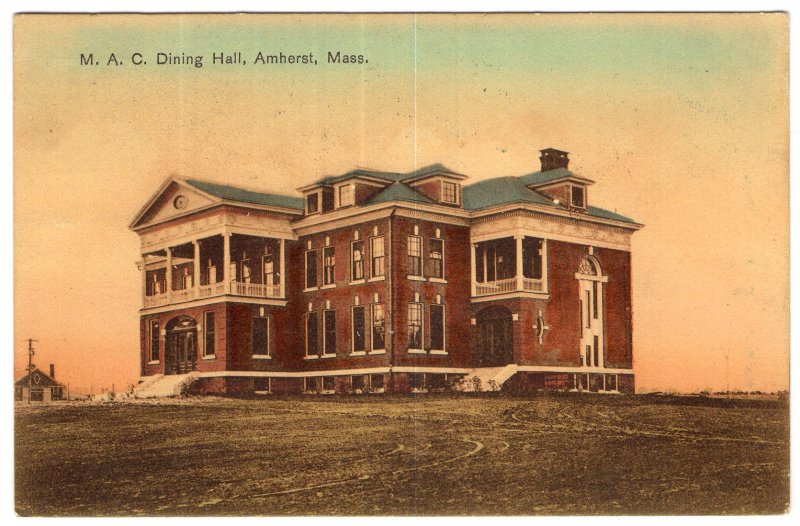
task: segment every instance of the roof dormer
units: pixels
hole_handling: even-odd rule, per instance
[[[435,203],[448,206],[462,207],[462,189],[461,182],[467,178],[465,175],[454,172],[439,164],[435,164],[413,172],[402,181]]]
[[[560,206],[579,211],[586,211],[588,206],[587,187],[595,182],[575,174],[567,169],[569,162],[568,152],[550,148],[540,150],[541,170],[522,177],[527,187],[549,198]]]

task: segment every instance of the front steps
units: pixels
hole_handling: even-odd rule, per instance
[[[133,393],[135,398],[158,398],[179,396],[184,386],[187,386],[196,380],[197,375],[193,373],[179,375],[156,375],[145,380],[135,387]]]
[[[515,363],[500,367],[488,367],[471,369],[464,378],[464,390],[468,392],[500,390],[504,382],[516,374],[518,367]]]

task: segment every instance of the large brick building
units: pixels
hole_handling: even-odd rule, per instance
[[[207,393],[417,391],[439,389],[459,378],[480,379],[483,388],[556,389],[633,392],[630,234],[642,227],[630,219],[590,205],[588,188],[593,181],[568,170],[568,153],[549,148],[541,151],[541,170],[526,175],[494,178],[467,185],[465,176],[436,164],[406,174],[358,169],[342,175],[325,177],[298,189],[302,196],[290,197],[186,178],[169,177],[140,211],[130,226],[141,238],[141,274],[144,305],[140,312],[142,381],[149,385],[191,379],[190,391]]]

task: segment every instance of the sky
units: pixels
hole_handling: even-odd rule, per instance
[[[139,366],[138,311],[141,305],[138,238],[127,225],[167,176],[176,174],[287,193],[322,176],[362,166],[401,172],[438,162],[475,180],[538,170],[538,149],[553,147],[571,152],[571,170],[596,181],[589,194],[590,203],[630,216],[646,226],[633,235],[634,366],[640,390],[779,390],[789,386],[789,258],[788,27],[782,14],[676,15],[488,15],[430,15],[16,16],[14,32],[14,352],[16,376],[27,366],[26,338],[36,338],[36,365],[56,364],[56,377],[80,391],[125,387],[137,381]],[[250,62],[258,53],[315,54],[318,65],[264,66]],[[158,52],[203,57],[203,67],[155,64]],[[365,64],[326,64],[327,51],[365,55]],[[212,53],[239,51],[247,65],[212,65]],[[80,66],[80,54],[93,53],[100,66]],[[134,66],[129,59],[138,51],[149,64]],[[106,65],[111,52],[123,65]]]

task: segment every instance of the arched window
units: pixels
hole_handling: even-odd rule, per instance
[[[596,258],[589,256],[585,256],[581,261],[578,267],[578,274],[590,276],[602,276],[602,271],[600,265]]]

